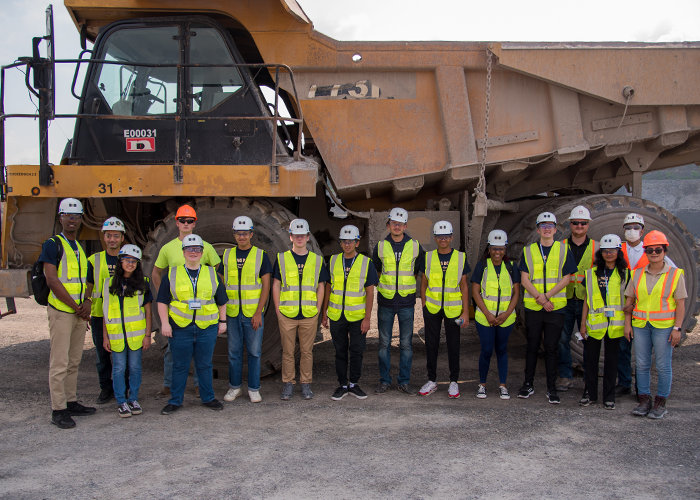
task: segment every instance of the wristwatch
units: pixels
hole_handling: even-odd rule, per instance
[[[679,332],[681,331],[681,327],[675,327],[674,325],[673,330],[679,331]]]
[[[227,323],[227,321],[225,320],[218,320],[219,323]]]

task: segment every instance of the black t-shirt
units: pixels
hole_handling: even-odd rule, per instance
[[[375,268],[373,262],[369,259],[366,279],[363,288],[366,288],[370,286],[376,286],[378,283],[378,275]],[[343,257],[344,271],[344,276],[346,280],[354,262],[356,258],[351,259],[347,259]],[[329,274],[333,270],[329,269]]]
[[[571,238],[567,239],[568,245],[571,252],[574,258],[577,268],[581,260],[587,249],[590,239],[587,235],[584,242],[580,245],[576,245]]]
[[[473,273],[471,277],[471,282],[481,284],[485,267],[486,267],[486,261],[482,260],[477,262]],[[511,268],[510,273],[513,284],[521,282],[520,274],[519,270],[517,266],[511,264]],[[500,274],[503,267],[503,264],[493,266],[496,273],[499,278]]]
[[[570,248],[567,248],[565,262],[562,271],[563,276],[577,273],[578,268],[575,260]],[[542,250],[541,252],[545,265],[552,246],[535,245],[536,247]],[[526,261],[524,252],[519,264],[519,271],[530,274]],[[552,311],[554,313],[561,314],[565,314],[565,308],[562,308]],[[550,288],[554,286],[554,283]]]
[[[110,277],[114,276],[115,270],[119,260],[118,256],[112,256],[105,252],[106,259],[106,263],[109,274]],[[94,285],[94,269],[92,263],[88,260],[88,269],[87,282]]]
[[[291,253],[298,267],[299,281],[301,282],[303,271],[309,254],[299,255],[292,251]],[[323,261],[322,257],[317,255],[317,258],[321,259],[321,266],[318,284],[323,283],[330,282],[330,274],[327,267]],[[276,279],[282,282],[279,263],[279,258],[275,263],[272,274],[274,279]],[[300,307],[299,313],[293,320],[305,319]]]
[[[410,294],[405,297],[403,297],[397,292],[392,299],[386,299],[381,293],[377,293],[377,303],[380,305],[397,309],[399,308],[414,307],[416,300],[416,293]],[[391,244],[392,250],[395,255],[397,268],[406,242],[412,240],[406,233],[400,242],[395,242],[389,233],[385,239]],[[378,274],[382,273],[383,265],[378,253],[378,243],[374,248],[372,257],[372,261]],[[420,272],[421,261],[423,263],[425,253],[419,244],[419,252],[414,264],[414,274],[417,276]]]
[[[245,250],[236,249],[236,258],[239,275],[240,280],[240,273],[252,248]],[[264,275],[272,273],[272,266],[266,252],[264,250],[263,253],[259,274],[261,279]],[[225,281],[226,279],[224,265],[222,260],[217,269],[217,273],[223,276]]]

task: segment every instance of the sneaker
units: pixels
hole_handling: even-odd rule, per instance
[[[646,416],[652,408],[652,400],[650,395],[639,395],[639,404],[632,412],[633,415],[638,416]]]
[[[535,394],[533,387],[527,384],[526,384],[522,386],[517,395],[518,398],[522,398],[526,399]]]
[[[604,408],[607,410],[614,410],[615,408],[615,403],[613,402],[605,402],[604,404]]]
[[[242,394],[242,389],[240,388],[235,389],[231,388],[227,391],[227,392],[223,399],[228,402],[234,401],[236,398]]]
[[[437,382],[429,381],[423,386],[422,386],[419,392],[421,396],[427,396],[437,391],[438,387],[436,383]]]
[[[402,384],[398,386],[398,390],[409,396],[414,396],[418,395],[418,391],[409,384],[407,382],[406,384]]]
[[[654,399],[654,403],[652,409],[646,414],[647,418],[656,419],[661,419],[668,412],[665,406],[666,398],[661,397],[657,395]]]
[[[160,391],[156,393],[155,398],[157,400],[165,398],[169,398],[171,394],[170,389],[170,387],[164,386],[163,387]]]
[[[62,429],[74,428],[76,426],[75,422],[71,417],[67,410],[59,410],[57,411],[52,411],[51,423]]]
[[[551,391],[553,392],[547,392],[547,394],[548,402],[552,404],[558,404],[562,403],[560,398],[555,391]]]
[[[618,396],[622,396],[626,395],[631,394],[631,387],[627,387],[618,384],[615,388],[615,395]]]
[[[167,404],[161,411],[162,416],[163,415],[169,415],[181,409],[181,405],[177,405]]]
[[[294,392],[294,384],[290,382],[286,382],[284,386],[281,395],[281,399],[284,400],[289,400],[291,399]]]
[[[127,402],[130,410],[133,415],[138,415],[142,413],[143,411],[138,402],[139,401],[134,401],[132,402]]]
[[[200,393],[199,388],[200,387],[196,386],[194,388],[194,396],[196,397],[200,397]]]
[[[507,400],[510,399],[510,396],[508,391],[506,387],[504,386],[499,386],[500,398],[501,399]]]
[[[457,382],[452,382],[451,381],[448,389],[448,398],[456,399],[460,397],[460,395],[459,388]]]
[[[249,398],[251,403],[258,403],[262,401],[259,391],[254,391],[248,390],[248,392]]]
[[[210,401],[202,404],[207,407],[213,410],[218,411],[223,410],[224,406],[223,405],[219,400],[215,399],[214,399]]]
[[[332,400],[337,401],[338,401],[344,398],[349,392],[349,391],[347,387],[339,386],[334,392],[331,397]]]
[[[113,390],[109,389],[101,389],[99,396],[95,399],[95,403],[98,404],[104,404],[110,401],[114,395]]]
[[[587,390],[584,390],[584,391],[580,400],[579,401],[579,406],[589,406],[592,402],[590,399],[589,394]]]
[[[311,389],[310,384],[306,384],[302,383],[301,386],[301,395],[302,399],[307,400],[313,399],[314,395]]]
[[[573,388],[573,379],[571,378],[559,378],[556,383],[556,390],[559,391],[564,391],[564,392],[569,390],[569,388]]]
[[[390,389],[390,385],[382,382],[381,381],[375,389],[374,392],[375,395],[383,395],[387,393]]]
[[[359,399],[363,400],[368,398],[367,394],[359,387],[360,386],[356,384],[348,387],[348,392],[353,395],[358,399]]]
[[[487,397],[486,393],[485,386],[481,384],[479,384],[477,393],[476,397],[480,399],[484,399]]]
[[[84,406],[77,402],[67,402],[67,410],[70,416],[82,416],[91,415],[96,412],[96,408],[92,407],[88,407]]]
[[[129,403],[125,402],[119,405],[118,406],[118,415],[123,418],[128,418],[132,416],[132,413],[128,404]]]

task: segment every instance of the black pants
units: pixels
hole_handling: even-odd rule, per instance
[[[565,315],[558,312],[548,312],[543,309],[539,311],[525,309],[525,318],[527,342],[525,378],[525,384],[532,385],[536,369],[538,353],[544,335],[545,362],[547,386],[547,391],[556,393],[556,382],[558,367],[557,351],[562,329],[565,319]]]
[[[348,364],[349,366],[349,383],[358,384],[361,375],[363,356],[366,346],[366,334],[361,333],[361,321],[349,322],[342,314],[338,321],[330,320],[330,330],[336,353],[335,356],[335,364],[338,381],[341,386],[348,386]]]
[[[615,385],[616,381],[618,360],[621,338],[610,339],[607,334],[601,339],[595,339],[589,336],[586,342],[585,361],[586,366],[585,377],[586,378],[585,385],[590,397],[592,401],[598,401],[598,365],[601,346],[604,342],[605,349],[604,356],[603,399],[604,402],[615,402]]]
[[[436,372],[441,326],[444,320],[448,358],[449,376],[451,382],[457,382],[459,377],[460,364],[460,327],[455,322],[456,318],[446,318],[442,309],[436,314],[430,313],[425,306],[423,309],[428,379],[433,382],[437,381]]]
[[[111,354],[103,348],[103,317],[91,317],[90,324],[92,333],[92,337],[96,350],[96,365],[100,388],[113,391]],[[128,387],[128,365],[125,374],[126,387]]]

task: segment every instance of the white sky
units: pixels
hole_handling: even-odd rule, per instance
[[[509,0],[475,2],[471,0],[371,0],[367,2],[349,2],[345,0],[298,0],[318,31],[338,40],[423,40],[492,41],[640,41],[651,42],[700,41],[700,0],[633,1]],[[47,0],[0,0],[0,63],[9,65],[17,56],[31,55],[31,37],[44,35],[44,12],[48,4]],[[38,163],[38,127],[35,121],[14,119],[6,122],[6,164]],[[77,58],[80,50],[78,33],[62,3],[55,1],[56,58]],[[6,73],[5,112],[35,112],[24,86],[24,76],[17,69]],[[69,94],[75,66],[61,64],[57,72],[57,113],[76,113],[78,101]],[[58,163],[67,140],[73,133],[73,120],[55,120],[50,129],[50,158],[52,163]],[[76,89],[79,94],[83,82],[80,77]]]

